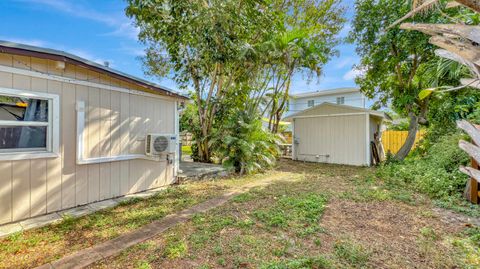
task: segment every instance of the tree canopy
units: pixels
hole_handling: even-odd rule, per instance
[[[375,97],[379,99],[378,105],[390,105],[398,113],[409,118],[409,135],[407,141],[397,154],[397,159],[404,159],[411,150],[419,124],[427,124],[427,116],[429,105],[429,99],[419,98],[419,93],[426,88],[443,85],[456,79],[451,76],[432,76],[431,68],[436,68],[440,60],[434,53],[435,47],[429,43],[429,36],[419,32],[402,30],[397,27],[388,28],[412,9],[412,1],[370,0],[357,0],[355,4],[356,15],[352,24],[351,39],[357,46],[357,52],[361,58],[361,63],[359,67],[363,72],[362,76],[358,77],[356,81],[366,95],[371,98]],[[451,18],[439,12],[428,12],[430,13],[419,14],[406,20],[412,22],[423,22],[430,23],[447,21]],[[457,71],[451,70],[453,75]],[[449,66],[455,68],[459,66]]]
[[[248,139],[252,138],[227,129],[236,125],[230,122],[248,122],[260,128],[253,120],[260,119],[266,112],[277,125],[287,105],[291,77],[298,72],[306,72],[317,76],[321,74],[322,67],[335,53],[334,47],[337,43],[336,35],[344,25],[343,10],[335,0],[210,0],[192,1],[156,0],[152,1],[128,0],[127,15],[133,18],[140,31],[139,39],[147,45],[147,53],[143,60],[148,74],[159,76],[172,75],[182,88],[193,89],[191,95],[194,100],[193,108],[189,110],[188,129],[193,133],[198,153],[198,160],[209,162],[217,149],[222,148],[221,152],[225,152],[223,145],[215,145],[222,133],[227,133]],[[273,132],[277,132],[277,128],[271,128]],[[268,137],[260,135],[256,137]]]

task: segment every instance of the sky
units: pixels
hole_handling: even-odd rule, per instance
[[[2,20],[2,28],[0,32],[0,40],[8,41],[65,51],[78,56],[100,63],[109,62],[111,68],[148,80],[175,90],[180,90],[174,81],[168,78],[158,78],[145,76],[140,58],[144,52],[144,47],[137,39],[138,30],[133,26],[131,20],[125,16],[124,10],[127,2],[120,0],[1,0],[0,5],[0,16]],[[338,57],[334,57],[324,68],[322,77],[309,82],[302,74],[296,75],[291,86],[291,93],[298,93],[344,87],[355,87],[354,79],[357,73],[352,67],[359,62],[359,57],[356,55],[354,45],[348,44],[342,44],[337,47],[340,53]],[[353,0],[342,0],[347,8],[347,18],[351,19],[354,13],[353,6]],[[347,36],[350,28],[348,22],[339,35],[343,37]]]

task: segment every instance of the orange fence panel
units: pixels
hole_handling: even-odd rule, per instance
[[[382,143],[386,154],[389,150],[392,154],[396,154],[400,149],[403,145],[408,135],[408,131],[397,131],[387,130],[382,133]],[[417,146],[419,141],[424,137],[425,133],[425,131],[420,131],[418,132],[417,133],[415,143],[413,149]]]

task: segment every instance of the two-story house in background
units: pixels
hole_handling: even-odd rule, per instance
[[[360,92],[359,88],[336,88],[338,89],[325,90],[291,95],[289,102],[289,111],[285,115],[286,117],[293,114],[307,109],[323,103],[329,103],[352,106],[354,107],[365,108],[367,99],[364,94]]]
[[[310,162],[320,162],[340,164],[367,166],[378,163],[384,158],[383,149],[380,143],[384,122],[391,119],[384,112],[366,109],[368,99],[358,88],[338,88],[334,89],[300,94],[290,96],[289,110],[283,121],[291,123],[287,131],[291,132],[292,139],[291,152],[292,159]]]

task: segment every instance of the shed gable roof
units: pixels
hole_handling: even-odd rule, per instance
[[[322,115],[337,114],[360,113],[368,113],[372,115],[380,118],[384,118],[390,120],[390,118],[385,112],[373,110],[358,107],[336,104],[331,103],[327,102],[323,103],[293,114],[285,118],[284,121],[291,121],[296,118],[300,117],[309,116]]]

